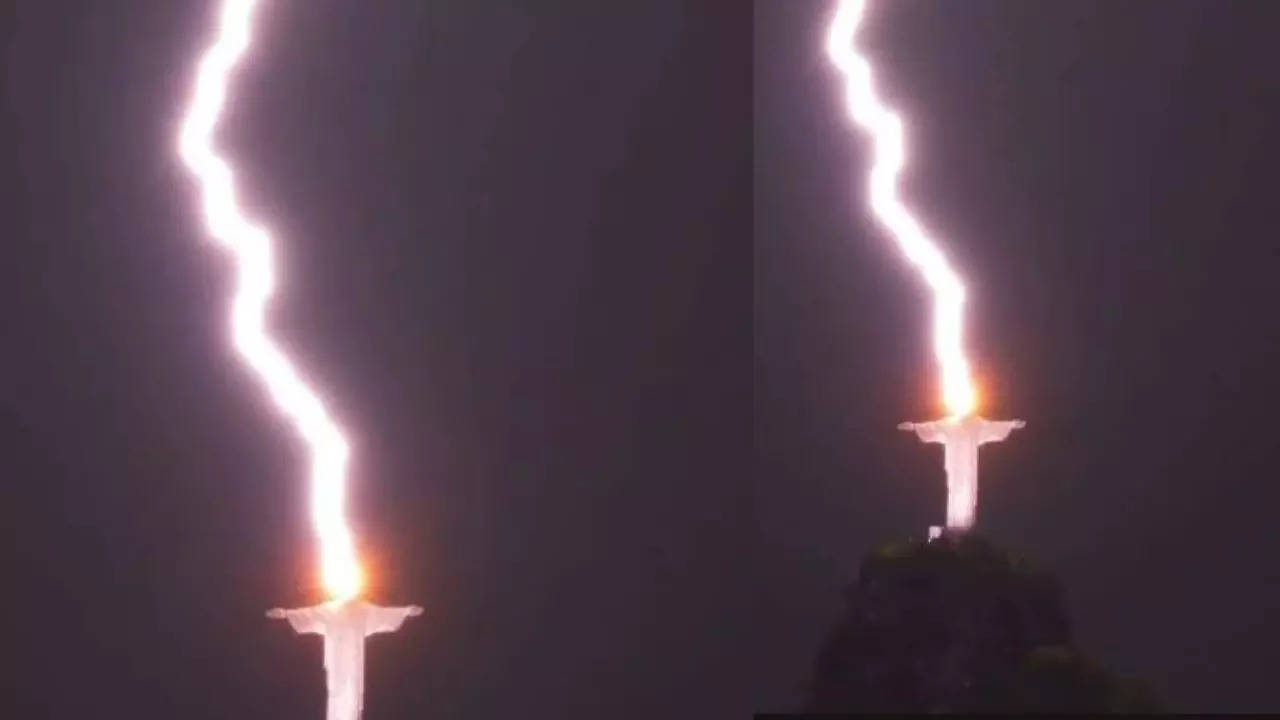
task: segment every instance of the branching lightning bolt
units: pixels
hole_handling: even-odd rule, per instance
[[[933,350],[941,368],[943,403],[954,417],[971,413],[976,403],[975,392],[962,342],[965,289],[958,275],[949,265],[943,253],[899,199],[896,186],[897,177],[904,164],[904,141],[901,119],[877,99],[873,90],[870,63],[855,50],[853,41],[863,15],[864,0],[841,0],[828,32],[827,54],[845,77],[848,110],[853,120],[872,136],[874,144],[874,165],[870,173],[870,204],[876,216],[888,228],[907,257],[922,273],[933,294]]]
[[[355,551],[353,537],[345,518],[345,480],[349,449],[344,436],[315,393],[305,384],[292,364],[264,330],[264,314],[274,283],[270,238],[267,232],[244,217],[237,205],[232,169],[212,148],[213,131],[226,100],[228,77],[250,43],[250,19],[258,0],[227,0],[221,9],[217,39],[200,61],[193,99],[181,130],[179,148],[182,159],[200,182],[207,228],[214,239],[233,255],[237,268],[237,287],[231,311],[233,342],[239,353],[260,378],[274,403],[288,416],[309,447],[311,466],[311,515],[320,546],[322,584],[335,600],[357,596],[364,582]]]

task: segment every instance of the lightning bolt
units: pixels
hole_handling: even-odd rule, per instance
[[[874,164],[870,174],[870,204],[877,218],[886,226],[909,261],[919,269],[933,293],[933,347],[941,372],[944,404],[953,416],[964,416],[973,411],[976,402],[975,391],[962,341],[965,289],[959,276],[951,267],[943,253],[899,199],[896,184],[905,159],[903,130],[900,118],[877,98],[873,89],[870,63],[855,48],[853,41],[862,19],[865,3],[861,0],[841,0],[829,29],[826,48],[831,60],[844,76],[848,111],[853,120],[872,136],[874,147]]]
[[[357,596],[364,580],[355,552],[353,536],[345,518],[345,481],[349,449],[343,434],[313,390],[302,380],[294,366],[264,330],[264,315],[275,281],[270,234],[244,217],[237,204],[233,174],[230,165],[213,151],[212,136],[226,99],[229,75],[250,44],[251,17],[258,0],[227,0],[221,8],[217,36],[200,61],[193,98],[180,133],[179,150],[183,161],[199,181],[208,233],[235,258],[237,283],[231,314],[233,343],[240,356],[259,377],[277,407],[289,418],[308,446],[311,464],[311,516],[320,547],[322,585],[337,600]]]

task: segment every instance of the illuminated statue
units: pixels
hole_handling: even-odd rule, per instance
[[[968,415],[960,418],[948,418],[931,422],[920,423],[906,422],[899,424],[898,429],[906,431],[915,431],[923,442],[944,444],[948,495],[946,525],[948,530],[963,531],[972,527],[976,513],[978,468],[978,447],[985,443],[1002,441],[1015,429],[1023,428],[1026,424],[1023,420],[991,421],[975,415]]]
[[[388,633],[397,631],[407,617],[420,615],[423,610],[418,606],[396,607],[381,607],[356,599],[326,603],[306,608],[294,609],[271,609],[266,616],[273,619],[287,619],[297,633],[316,633],[324,636],[324,662],[327,676],[328,698],[327,720],[358,720],[362,711],[365,637],[377,633]]]

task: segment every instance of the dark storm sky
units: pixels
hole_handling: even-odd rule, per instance
[[[374,581],[373,599],[427,608],[398,634],[370,641],[366,717],[743,717],[754,705],[741,680],[750,659],[751,486],[750,15],[712,15],[699,3],[594,4],[263,0],[253,49],[235,79],[220,142],[238,166],[242,198],[277,238],[280,280],[270,322],[353,439],[352,510]],[[193,185],[176,158],[177,131],[199,51],[209,42],[216,2],[68,3],[31,0],[6,13],[6,88],[5,221],[2,437],[8,598],[3,650],[17,665],[10,717],[252,718],[319,717],[324,701],[320,643],[263,618],[264,609],[316,600],[302,447],[231,353],[226,315],[231,266],[205,235]]]
[[[1280,699],[1274,676],[1280,649],[1280,562],[1274,519],[1279,498],[1276,424],[1280,322],[1277,317],[1276,169],[1280,164],[1280,79],[1276,52],[1280,7],[1272,3],[1148,2],[901,2],[873,3],[860,38],[878,65],[878,88],[906,117],[909,150],[903,190],[971,284],[968,337],[989,417],[1024,416],[1029,426],[1004,444],[984,448],[978,524],[993,537],[1026,552],[1062,574],[1082,645],[1119,669],[1148,677],[1185,709],[1273,710]],[[790,688],[776,681],[808,659],[839,608],[839,592],[869,544],[938,523],[944,506],[940,453],[893,429],[903,419],[928,419],[936,412],[934,374],[926,333],[928,295],[862,204],[869,145],[844,120],[840,88],[821,50],[829,3],[767,2],[755,9],[755,111],[756,500],[766,548],[756,560],[769,591],[761,611],[770,703],[783,703]]]
[[[867,145],[844,118],[837,78],[821,51],[829,3],[776,0],[756,7],[754,64],[750,18],[697,3],[450,3],[263,0],[253,50],[236,76],[220,142],[236,163],[245,204],[277,236],[280,280],[270,323],[353,438],[352,511],[379,602],[424,604],[427,614],[370,644],[366,717],[734,717],[791,704],[863,554],[876,541],[921,531],[943,515],[940,454],[893,428],[935,413],[926,293],[862,204]],[[880,91],[905,113],[910,144],[904,190],[970,281],[969,339],[989,416],[1024,416],[1028,429],[983,451],[980,526],[1063,576],[1082,645],[1118,669],[1150,678],[1184,709],[1273,710],[1280,648],[1280,562],[1272,548],[1280,450],[1270,419],[1280,399],[1273,174],[1280,165],[1280,88],[1274,55],[1280,12],[1266,3],[896,2],[873,3],[861,39],[876,59]],[[261,616],[267,607],[315,601],[302,448],[230,351],[226,313],[232,268],[205,235],[195,193],[173,147],[198,52],[209,42],[215,3],[170,0],[106,3],[25,0],[4,13],[3,216],[0,436],[4,473],[5,658],[17,666],[0,715],[17,717],[264,718],[319,716],[324,699],[319,644]]]

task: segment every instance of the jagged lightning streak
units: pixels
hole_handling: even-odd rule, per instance
[[[200,61],[193,99],[182,127],[179,144],[181,157],[198,179],[202,189],[204,212],[210,234],[233,255],[237,268],[237,287],[231,314],[234,345],[249,366],[257,373],[275,404],[288,416],[309,446],[311,465],[311,515],[320,546],[322,584],[334,599],[348,599],[360,593],[363,582],[352,535],[345,518],[345,477],[349,450],[345,438],[319,399],[264,330],[265,306],[274,286],[270,236],[243,216],[237,205],[232,171],[227,162],[213,152],[212,135],[226,99],[228,76],[249,45],[250,20],[258,0],[227,0],[221,8],[217,38]]]
[[[852,118],[873,137],[875,163],[870,174],[870,204],[877,217],[891,232],[908,259],[919,268],[933,293],[933,349],[941,369],[943,401],[951,416],[964,416],[972,412],[976,403],[975,392],[962,341],[965,292],[963,284],[942,253],[899,199],[896,187],[897,177],[904,164],[904,143],[901,119],[875,97],[870,64],[855,49],[853,41],[863,15],[864,0],[841,0],[828,32],[827,54],[845,76],[847,105]]]

